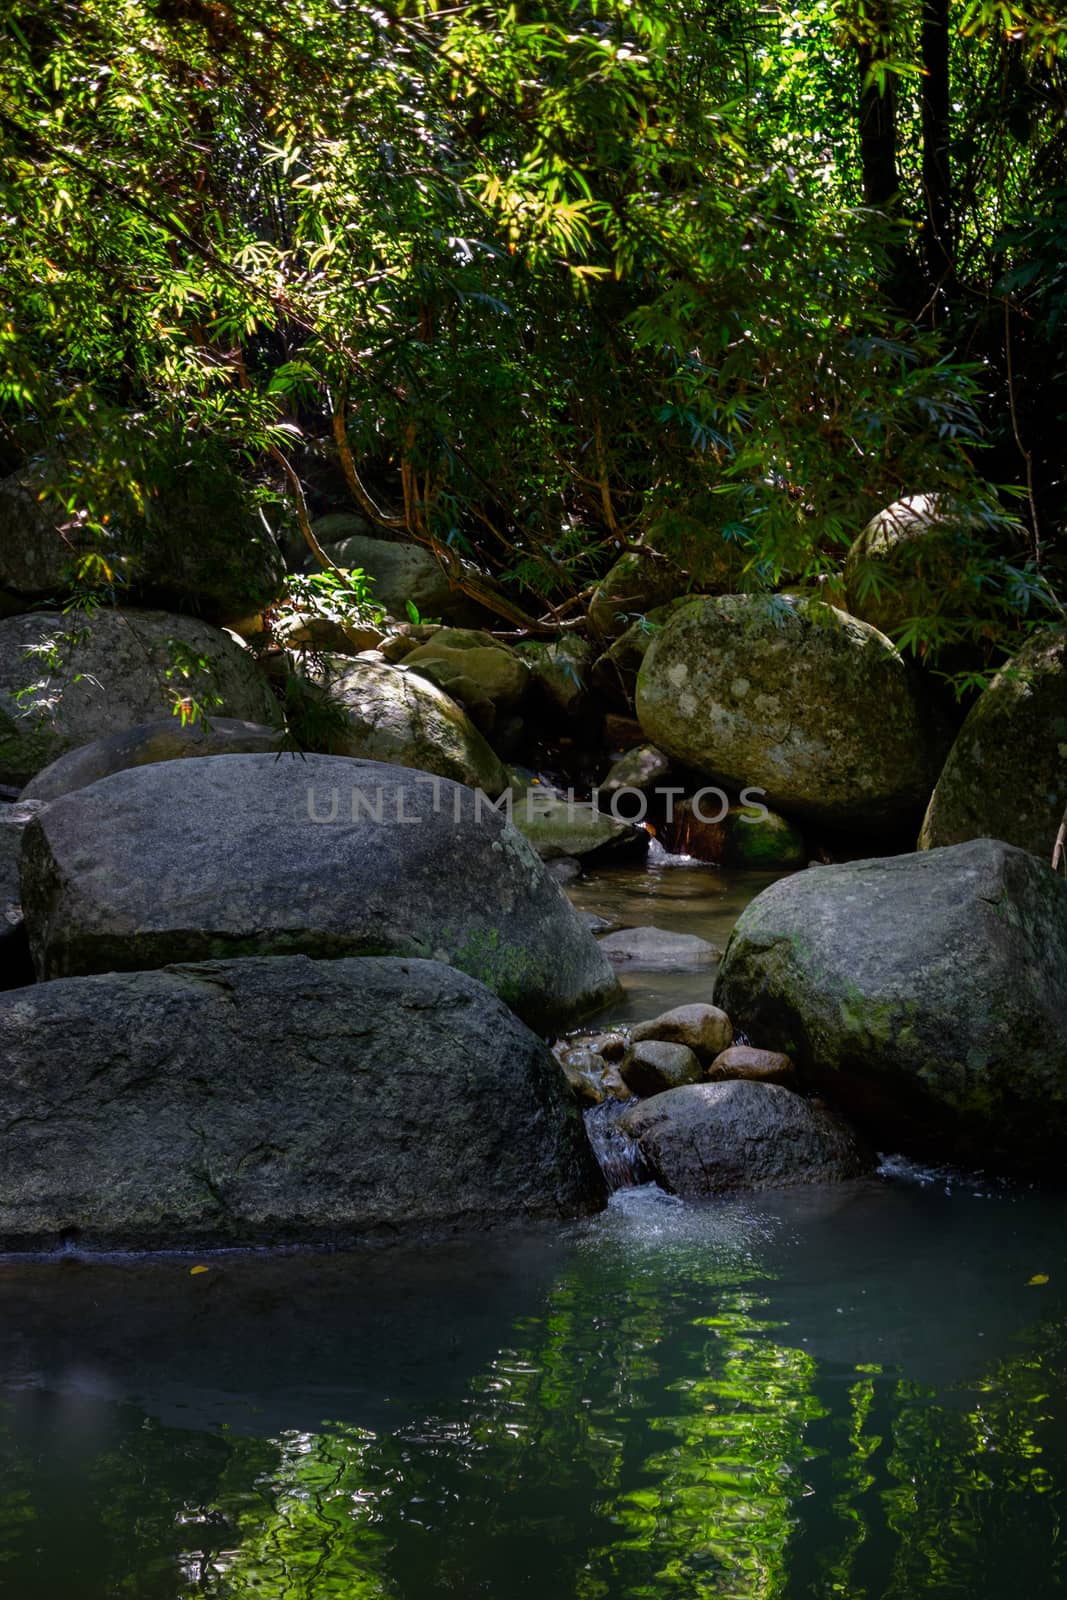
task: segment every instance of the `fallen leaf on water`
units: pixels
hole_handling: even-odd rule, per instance
[[[196,1275],[206,1273],[210,1270],[208,1266],[200,1264],[195,1266],[190,1269],[190,1275]]]
[[[1041,1285],[1049,1282],[1049,1275],[1040,1273],[1032,1276],[1028,1281],[1028,1286],[1037,1285]]]

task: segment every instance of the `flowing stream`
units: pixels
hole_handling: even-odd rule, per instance
[[[20,1600],[433,1600],[818,1600],[1045,1600],[1067,1594],[1067,1213],[1064,1197],[890,1159],[871,1181],[687,1206],[642,1182],[617,1189],[605,1214],[579,1223],[371,1252],[241,1254],[132,1260],[0,1260],[0,1595]],[[579,887],[577,899],[606,917],[697,932],[719,944],[754,885],[704,869],[610,873]],[[708,975],[633,974],[623,1010],[638,1016],[709,991]]]

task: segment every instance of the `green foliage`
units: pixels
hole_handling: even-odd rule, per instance
[[[384,609],[372,599],[373,578],[359,568],[349,568],[342,571],[330,570],[304,574],[290,574],[286,577],[283,593],[273,610],[273,619],[277,622],[295,614],[338,624],[342,628],[355,630],[379,625],[385,617]]]
[[[266,11],[258,0],[218,8],[117,0],[55,5],[15,0],[0,28],[0,207],[20,222],[0,243],[9,309],[0,332],[0,425],[26,455],[50,454],[52,494],[97,537],[83,563],[86,580],[122,581],[124,551],[175,474],[216,480],[211,462],[238,460],[256,496],[288,494],[308,440],[329,439],[363,512],[484,568],[513,593],[566,615],[626,542],[662,549],[711,587],[762,588],[834,574],[846,546],[874,511],[910,492],[940,492],[979,508],[992,494],[976,467],[990,374],[895,307],[880,277],[901,236],[914,236],[920,175],[914,3],[868,13],[856,0],[804,0],[774,16],[747,0],[615,6],[606,0],[551,0],[523,13],[503,5],[342,9],[325,0]],[[960,130],[960,253],[992,282],[989,249],[1049,141],[1029,137],[1020,160],[998,132],[991,166],[966,153],[995,110],[1025,102],[1032,124],[1053,91],[1062,28],[1050,11],[976,0],[954,21],[953,48],[968,128]],[[898,221],[879,221],[857,204],[854,45],[876,25],[888,30],[879,72],[898,81],[904,196]],[[1022,571],[1025,554],[1010,535],[1003,555]],[[1038,277],[1005,281],[1005,293],[1029,293]],[[235,563],[248,556],[244,532],[232,538]]]

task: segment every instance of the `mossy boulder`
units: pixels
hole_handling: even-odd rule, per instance
[[[742,914],[728,943],[716,984],[715,999],[759,1046],[788,1053],[808,1083],[823,1088],[885,1149],[898,1149],[938,1159],[1020,1170],[1060,1169],[1067,1132],[1067,884],[1033,855],[997,841],[983,839],[923,853],[820,867],[783,879],[760,894]]]
[[[80,1247],[157,1248],[328,1243],[533,1218],[561,1219],[600,1208],[604,1187],[579,1119],[547,1047],[478,981],[436,962],[395,959],[314,960],[290,956],[206,962],[143,972],[64,979],[0,995],[0,1164],[0,1249],[44,1249],[75,1239]]]
[[[429,639],[404,655],[404,666],[426,678],[463,705],[478,726],[491,733],[500,714],[514,710],[521,701],[529,679],[528,667],[512,649],[482,630],[441,628]]]
[[[623,790],[629,790],[644,794],[666,781],[671,771],[669,759],[653,746],[646,743],[625,752],[612,766],[598,787],[600,795],[609,797]]]
[[[681,801],[674,808],[670,837],[675,852],[688,854],[696,859],[740,870],[764,871],[796,869],[806,864],[808,857],[803,834],[794,823],[762,806],[730,806],[719,819],[722,804],[713,797],[706,802]]]
[[[919,849],[935,848],[982,836],[1003,839],[1050,861],[1059,824],[1067,807],[1067,628],[1041,629],[1001,671],[972,707],[950,751],[930,801],[919,838]]]
[[[567,1023],[612,998],[618,985],[606,958],[527,842],[473,790],[423,772],[338,757],[251,754],[171,762],[122,771],[53,801],[34,818],[24,833],[21,862],[22,902],[37,972],[43,978],[158,967],[172,962],[301,952],[314,957],[393,954],[444,961],[481,980],[532,1025]]]
[[[514,802],[511,819],[544,861],[563,857],[603,859],[639,855],[647,851],[649,839],[646,832],[625,821],[620,821],[587,802],[583,802],[531,786]]]
[[[371,597],[391,615],[403,620],[407,615],[409,602],[422,617],[466,620],[473,603],[454,585],[431,551],[421,546],[358,532],[323,544],[326,554],[342,570],[360,569],[372,580]],[[316,531],[323,527],[317,522]]]
[[[569,718],[580,716],[587,702],[594,651],[587,641],[570,635],[555,641],[546,642],[538,641],[527,642],[516,647],[516,653],[528,667],[534,689],[547,712]]]
[[[588,609],[589,627],[601,639],[613,639],[627,632],[638,613],[645,613],[683,593],[687,586],[687,576],[668,561],[657,559],[640,551],[624,553],[595,587]]]
[[[317,678],[348,724],[329,735],[332,753],[419,769],[480,789],[493,798],[500,795],[509,786],[505,767],[469,717],[451,697],[426,678],[403,667],[369,659],[327,657]]]
[[[947,742],[927,712],[921,689],[899,653],[881,632],[823,602],[737,595],[694,600],[678,608],[650,644],[638,678],[637,712],[647,737],[665,753],[738,789],[759,788],[765,805],[797,817],[844,828],[900,824],[922,812],[933,786]]]
[[[177,696],[195,696],[210,713],[260,724],[277,716],[276,703],[252,656],[223,631],[195,618],[157,611],[99,609],[90,613],[41,612],[0,620],[0,781],[21,786],[67,751],[170,713]]]

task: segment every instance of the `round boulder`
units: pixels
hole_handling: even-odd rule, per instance
[[[929,798],[943,752],[910,669],[886,637],[865,623],[821,602],[762,596],[732,595],[694,601],[679,608],[650,644],[638,678],[637,711],[647,737],[668,755],[739,788],[756,787],[769,807],[829,825],[852,827],[899,823],[916,814]]]
[[[716,999],[760,1046],[786,1052],[810,1084],[822,1086],[883,1148],[1004,1169],[1060,1169],[1067,1136],[1067,884],[1036,857],[998,841],[977,840],[925,853],[828,866],[781,880],[760,894],[743,912],[728,943],[716,985]]]
[[[0,782],[25,785],[35,774],[69,750],[165,715],[182,696],[196,698],[210,714],[261,723],[272,720],[277,706],[251,655],[221,630],[194,618],[158,611],[101,609],[88,613],[34,613],[0,620]]]
[[[936,495],[921,494],[902,499],[876,515],[852,544],[845,561],[844,580],[849,612],[890,635],[916,616],[943,614],[947,596],[957,596],[955,609],[960,615],[979,616],[989,609],[984,590],[976,585],[963,586],[963,577],[981,531],[975,516],[956,512]]]
[[[371,598],[391,615],[403,619],[409,614],[407,609],[409,602],[423,618],[454,617],[473,609],[470,600],[450,583],[449,578],[430,550],[413,544],[353,533],[337,542],[323,545],[326,553],[341,570],[360,569],[372,580]],[[329,536],[329,527],[323,530]]]
[[[392,953],[445,961],[480,979],[525,1019],[545,1026],[572,1021],[615,995],[617,981],[596,943],[526,841],[479,794],[439,777],[386,765],[330,756],[224,755],[130,769],[58,798],[41,811],[25,830],[21,861],[22,902],[37,971],[42,978],[163,966],[171,962],[298,952],[320,957]]]
[[[1067,806],[1067,628],[1040,629],[1000,672],[971,708],[934,789],[919,836],[921,851],[981,837],[999,838],[1050,861],[1058,828]]]
[[[702,1198],[735,1189],[761,1189],[839,1181],[864,1175],[873,1169],[873,1157],[846,1122],[779,1085],[739,1081],[687,1085],[653,1097],[626,1115],[625,1128],[638,1144],[642,1157],[662,1187],[684,1198]]]

